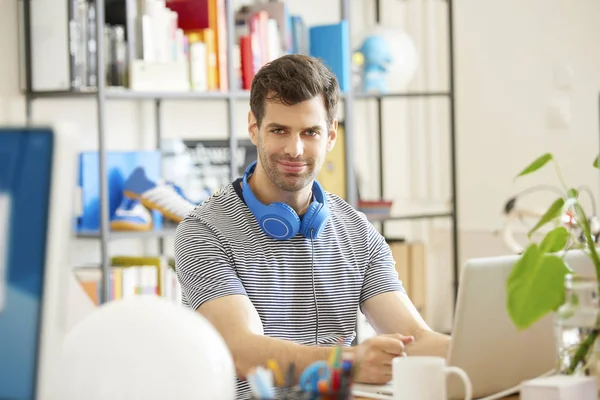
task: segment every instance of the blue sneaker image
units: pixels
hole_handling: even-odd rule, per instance
[[[148,209],[145,208],[140,201],[124,197],[120,205],[116,210],[114,215],[111,219],[110,228],[115,231],[148,231],[152,229],[152,219],[151,214]]]
[[[184,199],[190,203],[197,205],[197,203],[193,201],[188,197],[185,194],[182,188],[178,185],[173,182],[169,181],[166,181],[165,183],[173,188],[174,191]]]
[[[186,195],[182,187],[171,181],[167,181],[167,184],[171,185],[174,189],[181,197],[194,204],[199,205],[212,196],[213,193],[208,186],[204,186],[203,190],[199,191],[201,192],[196,194],[198,196],[193,199]]]
[[[136,168],[129,177],[124,185],[124,195],[129,198],[134,200],[138,200],[147,208],[153,210],[157,210],[162,213],[165,217],[177,223],[181,222],[196,206],[196,205],[187,199],[175,189],[174,185],[166,183],[157,183],[148,179],[143,168]]]

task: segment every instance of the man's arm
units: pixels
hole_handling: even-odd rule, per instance
[[[331,347],[320,347],[306,346],[291,342],[262,335],[262,324],[255,309],[247,297],[240,295],[233,295],[209,301],[198,308],[198,312],[210,321],[223,336],[233,357],[237,374],[240,379],[245,379],[249,369],[258,365],[266,365],[269,359],[275,359],[281,368],[285,368],[293,362],[295,366],[294,384],[298,382],[301,373],[311,364],[316,361],[328,359],[332,351]],[[396,334],[378,336],[370,339],[355,347],[343,349],[344,353],[351,353],[359,366],[355,381],[363,383],[383,384],[391,380],[391,359],[402,354],[409,339]],[[288,371],[281,370],[283,375]]]
[[[295,382],[296,384],[302,371],[315,361],[328,359],[333,348],[306,346],[293,342],[265,336],[259,315],[247,295],[244,287],[229,257],[223,239],[206,224],[195,218],[188,218],[179,224],[175,237],[175,255],[177,276],[188,306],[202,315],[214,326],[223,338],[234,360],[237,376],[244,380],[250,369],[259,365],[266,365],[270,359],[276,360],[284,375],[291,362],[295,364]],[[353,348],[345,348],[344,353],[351,353],[360,365],[355,381],[367,383],[387,383],[391,376],[391,359],[402,354],[408,339],[396,334],[372,338]]]
[[[416,340],[406,346],[406,354],[411,355],[432,355],[446,357],[450,342],[450,337],[433,331],[425,322],[407,295],[398,276],[395,266],[395,262],[389,246],[384,237],[369,223],[368,227],[369,257],[369,264],[366,270],[361,296],[361,310],[378,334],[399,334],[412,337]]]
[[[223,337],[233,357],[237,374],[240,379],[245,379],[250,368],[260,365],[267,365],[268,360],[272,359],[276,361],[284,375],[288,365],[293,362],[295,366],[295,382],[299,379],[300,373],[316,360],[327,360],[331,352],[331,348],[306,346],[289,341],[274,338],[263,335],[263,328],[258,313],[248,298],[242,295],[233,295],[215,299],[205,303],[199,307],[197,311],[211,322]]]
[[[195,218],[187,218],[179,224],[175,239],[175,254],[177,275],[190,308],[200,313],[216,328],[225,341],[234,360],[237,375],[241,379],[245,379],[249,369],[261,365],[266,366],[269,359],[275,359],[281,369],[285,369],[291,362],[295,363],[297,373],[302,371],[314,361],[328,358],[331,348],[302,346],[293,342],[263,336],[263,328],[259,315],[248,297],[219,235],[205,223]]]
[[[409,298],[405,293],[397,291],[390,292],[382,293],[370,298],[363,303],[362,310],[368,320],[378,334],[385,334],[398,333],[407,336],[412,336],[415,340],[406,346],[406,354],[411,355],[431,355],[446,358],[451,338],[447,335],[434,332],[425,322]]]

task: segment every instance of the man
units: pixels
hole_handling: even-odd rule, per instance
[[[433,332],[422,319],[407,296],[397,276],[389,246],[364,216],[335,195],[323,192],[315,180],[327,153],[335,146],[338,123],[336,117],[339,89],[335,75],[317,59],[301,55],[288,55],[275,60],[261,69],[254,78],[251,91],[248,124],[250,138],[257,147],[258,161],[249,167],[243,177],[225,187],[193,211],[178,227],[175,242],[176,267],[183,294],[183,303],[208,319],[222,335],[232,353],[238,377],[238,397],[245,397],[249,392],[244,377],[249,369],[273,359],[283,368],[293,362],[298,373],[315,361],[328,359],[332,346],[342,343],[347,346],[354,340],[357,311],[359,307],[379,335],[349,349],[360,364],[356,381],[379,384],[391,380],[391,360],[396,356],[425,354],[445,357],[450,337]]]

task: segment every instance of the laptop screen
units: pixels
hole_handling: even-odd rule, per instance
[[[52,165],[53,135],[51,129],[0,129],[0,399],[23,400],[35,397],[43,292],[49,203]]]

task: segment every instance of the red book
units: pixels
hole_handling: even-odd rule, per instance
[[[210,27],[209,10],[209,0],[169,0],[165,3],[167,7],[178,14],[178,27],[186,32],[197,31]]]
[[[251,39],[249,35],[244,35],[240,37],[240,49],[242,77],[242,90],[250,90],[252,82],[254,76],[253,61],[252,47],[251,43]]]

